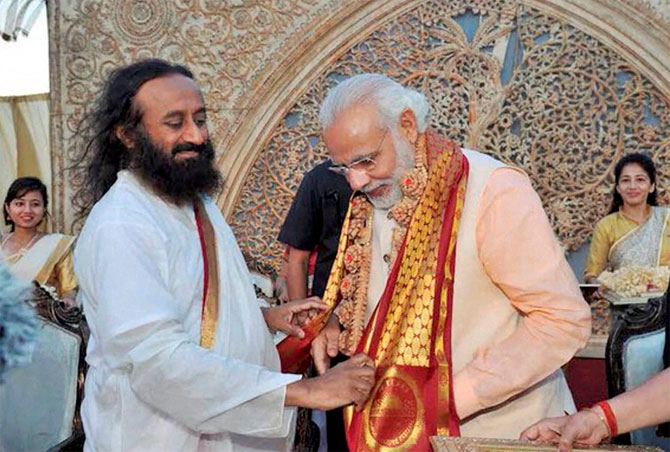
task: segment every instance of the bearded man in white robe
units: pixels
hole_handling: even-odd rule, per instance
[[[296,405],[325,410],[352,403],[358,406],[365,402],[374,380],[371,360],[361,354],[321,377],[302,380],[300,375],[281,374],[278,356],[269,328],[300,336],[304,334],[293,318],[301,311],[323,308],[319,300],[309,299],[261,310],[242,256],[231,231],[209,196],[221,186],[221,177],[213,165],[214,153],[209,137],[203,97],[187,68],[159,60],[145,60],[113,71],[90,118],[91,139],[78,157],[80,189],[74,199],[84,215],[90,209],[75,250],[75,270],[80,283],[80,298],[91,332],[86,358],[89,366],[82,409],[87,451],[198,451],[285,450],[291,447]]]

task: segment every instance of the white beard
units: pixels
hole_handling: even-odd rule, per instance
[[[363,188],[361,191],[366,194],[369,200],[375,208],[384,210],[389,209],[399,202],[402,198],[402,193],[400,183],[403,174],[414,167],[414,151],[410,144],[394,129],[390,132],[396,153],[396,167],[391,177],[386,179],[374,181]],[[384,185],[389,187],[387,193],[374,197],[368,193]]]

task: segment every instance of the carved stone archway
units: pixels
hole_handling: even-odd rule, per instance
[[[373,2],[344,16],[292,61],[267,94],[258,121],[248,121],[254,133],[244,134],[232,142],[243,151],[221,162],[232,176],[228,191],[219,204],[230,219],[250,264],[266,270],[277,265],[281,247],[274,238],[303,173],[327,155],[318,135],[317,110],[327,91],[339,78],[361,72],[383,72],[428,94],[434,106],[432,125],[465,146],[476,148],[527,170],[539,192],[557,234],[567,249],[576,249],[586,240],[594,223],[603,215],[610,198],[612,165],[624,152],[649,151],[659,164],[661,188],[670,181],[670,172],[664,164],[670,153],[670,62],[663,58],[667,43],[659,27],[650,27],[651,20],[633,12],[632,6],[624,2],[532,1],[485,1]]]
[[[649,150],[660,167],[660,188],[666,187],[670,178],[670,116],[670,0],[432,0],[278,0],[274,1],[158,0],[74,0],[48,3],[51,44],[51,115],[54,223],[57,230],[70,230],[72,219],[68,174],[69,152],[79,144],[73,131],[99,93],[102,81],[112,68],[142,57],[157,56],[190,65],[203,89],[210,111],[210,123],[228,184],[217,202],[233,226],[250,264],[263,268],[275,267],[281,249],[274,238],[303,172],[325,157],[315,117],[319,102],[338,77],[362,71],[381,71],[429,93],[434,103],[433,125],[458,141],[525,168],[529,172],[563,244],[572,250],[584,241],[608,200],[611,164],[622,152]]]

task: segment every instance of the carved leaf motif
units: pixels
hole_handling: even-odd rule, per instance
[[[541,198],[557,236],[568,250],[575,250],[588,238],[595,223],[606,213],[610,198],[613,165],[622,154],[637,151],[651,152],[659,169],[659,187],[665,200],[664,187],[670,179],[670,166],[666,165],[670,149],[670,103],[645,77],[612,49],[568,23],[512,1],[490,1],[450,2],[430,1],[376,28],[313,80],[309,88],[295,104],[258,158],[231,222],[252,265],[267,269],[277,265],[282,248],[274,239],[300,180],[300,175],[328,156],[318,135],[317,111],[329,88],[344,77],[363,72],[382,72],[406,85],[426,93],[432,105],[431,126],[462,145],[479,150],[527,171]],[[470,41],[466,30],[467,15],[478,14],[478,23]],[[265,193],[276,192],[273,198],[265,198]]]

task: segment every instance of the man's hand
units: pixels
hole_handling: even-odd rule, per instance
[[[306,311],[315,310],[323,311],[328,309],[328,306],[322,302],[318,297],[311,297],[306,299],[293,301],[271,308],[262,310],[266,322],[269,327],[274,330],[282,331],[288,334],[302,339],[304,336],[304,332],[300,326],[297,315]]]
[[[356,410],[360,411],[365,403],[374,384],[375,369],[373,361],[364,354],[359,354],[350,359],[335,366],[323,375],[314,378],[302,380],[289,385],[287,389],[286,405],[299,406],[326,411],[353,403],[356,405]]]
[[[609,436],[606,426],[594,411],[584,410],[573,415],[554,418],[546,418],[529,427],[521,433],[520,439],[525,440],[530,440],[558,444],[558,450],[561,452],[571,452],[573,444],[588,445],[594,445],[598,444]]]
[[[322,375],[327,371],[330,366],[330,360],[338,355],[340,327],[339,321],[336,315],[332,314],[324,328],[322,330],[312,342],[311,347],[311,355],[318,374]]]

